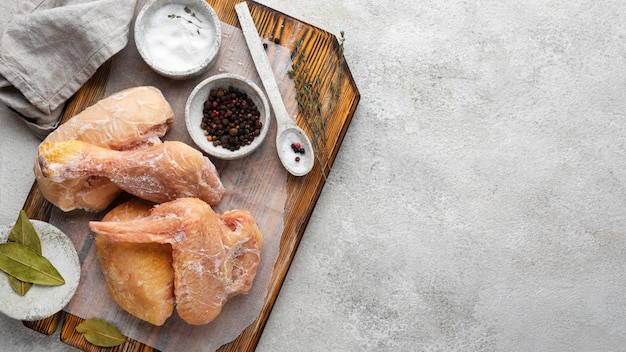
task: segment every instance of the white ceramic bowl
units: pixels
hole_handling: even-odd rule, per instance
[[[185,109],[185,118],[188,131],[195,144],[207,154],[225,160],[232,160],[241,158],[250,154],[254,151],[264,142],[269,126],[270,115],[268,102],[264,94],[258,86],[248,79],[235,74],[227,73],[213,76],[208,78],[197,85],[189,96]],[[212,142],[207,140],[204,131],[201,127],[204,105],[208,98],[211,90],[215,88],[228,88],[233,87],[239,91],[247,94],[259,111],[262,124],[259,135],[255,137],[251,144],[240,147],[237,151],[232,151],[221,146],[214,146]]]
[[[42,255],[48,259],[65,280],[65,284],[57,286],[51,286],[33,285],[27,293],[23,296],[18,295],[10,286],[6,273],[0,271],[0,312],[9,317],[20,320],[32,321],[46,318],[62,310],[72,298],[79,284],[81,267],[78,255],[72,242],[64,233],[54,226],[48,223],[36,220],[30,220],[34,227],[40,239],[42,250]],[[0,227],[0,243],[6,242],[13,224]]]
[[[137,49],[143,59],[154,71],[163,76],[174,79],[189,79],[203,74],[213,65],[220,50],[222,38],[220,20],[210,5],[205,0],[150,0],[142,8],[137,16],[134,28],[134,36]]]

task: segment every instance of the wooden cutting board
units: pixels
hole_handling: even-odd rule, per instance
[[[247,1],[257,29],[264,41],[286,48],[290,51],[294,74],[295,88],[283,94],[283,98],[293,111],[298,111],[296,121],[316,142],[318,156],[313,170],[304,177],[288,177],[284,221],[278,257],[273,269],[264,304],[255,321],[250,325],[233,341],[221,347],[218,351],[254,351],[311,215],[360,99],[360,95],[343,55],[342,39],[327,32],[253,1]],[[44,334],[52,334],[61,326],[61,340],[67,344],[86,351],[155,351],[156,349],[129,338],[125,344],[112,349],[102,349],[88,343],[74,328],[84,319],[64,311],[45,319],[33,322],[23,322],[26,326]],[[64,122],[105,96],[105,90],[113,66],[110,60],[91,78],[69,102],[63,116]],[[24,209],[30,218],[49,222],[54,206],[44,199],[35,182],[24,205]],[[239,28],[237,16],[233,6],[242,0],[206,0],[214,9],[222,22]]]

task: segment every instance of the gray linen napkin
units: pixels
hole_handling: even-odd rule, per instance
[[[105,61],[126,46],[130,27],[137,0],[22,0],[15,2],[16,10],[7,18],[0,15],[0,102],[5,104],[23,118],[36,135],[43,138],[57,126],[65,103],[95,72]]]

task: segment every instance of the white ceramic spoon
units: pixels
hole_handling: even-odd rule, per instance
[[[262,82],[273,110],[277,125],[277,134],[276,141],[277,151],[282,164],[293,176],[304,176],[311,170],[314,164],[314,151],[310,141],[306,134],[290,117],[285,107],[273,73],[272,68],[258,33],[255,26],[246,2],[241,2],[235,6],[244,37],[251,54],[254,63]],[[296,153],[292,148],[292,144],[299,144],[304,149],[304,153]]]

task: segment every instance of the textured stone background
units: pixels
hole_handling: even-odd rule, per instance
[[[264,4],[338,35],[345,30],[345,57],[363,97],[257,348],[261,351],[626,351],[626,161],[625,154],[626,120],[626,8],[622,1],[452,0],[445,1],[263,0]],[[8,112],[0,120],[1,221],[12,221],[32,185],[31,162],[37,142]],[[0,316],[1,344],[28,351],[71,350],[50,337],[35,334],[16,322]]]

